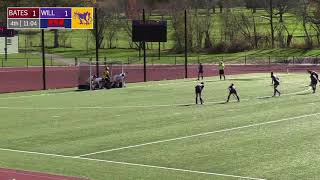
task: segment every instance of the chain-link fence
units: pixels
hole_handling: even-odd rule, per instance
[[[301,64],[312,65],[316,65],[320,64],[320,56],[312,56],[308,57],[296,56],[289,57],[285,56],[268,56],[264,57],[258,56],[212,56],[214,57],[206,56],[188,56],[188,63],[189,65],[201,63],[208,64],[217,64],[221,61],[223,61],[227,64],[236,64],[247,65],[251,64],[258,65],[265,65],[288,64],[297,65]],[[39,55],[38,59],[34,57],[30,58],[8,58],[0,57],[0,67],[4,68],[9,67],[33,67],[42,66],[42,59]],[[90,61],[95,62],[97,58],[93,57],[81,57],[67,58],[51,56],[47,56],[46,59],[46,66],[78,66],[80,62],[85,61]],[[180,55],[174,56],[147,56],[147,64],[150,65],[183,65],[185,62],[185,57]],[[143,64],[143,57],[112,58],[108,58],[107,56],[99,57],[99,62],[105,64],[116,61],[120,62],[124,64],[136,65]]]

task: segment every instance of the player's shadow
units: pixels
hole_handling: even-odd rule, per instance
[[[216,104],[223,105],[228,104],[228,102],[221,102],[219,103]]]
[[[176,106],[179,107],[188,107],[199,106],[203,106],[208,105],[213,103],[209,103],[205,104],[207,103],[202,104],[198,103],[200,104],[194,104],[196,103],[192,104],[181,104]],[[219,103],[214,103],[217,104],[221,104]]]
[[[206,80],[205,83],[209,83],[222,82],[221,80]]]
[[[77,89],[73,91],[78,92],[91,91],[89,90],[81,89]]]
[[[177,107],[189,107],[199,105],[197,104],[185,104],[181,105],[177,105]]]
[[[305,96],[313,94],[309,92],[307,92],[303,93],[295,94],[298,96]]]
[[[231,101],[229,102],[224,102],[214,103],[220,105],[233,104],[237,104],[241,102],[235,101]]]
[[[263,99],[261,100],[267,99],[276,98],[272,96],[267,96],[263,97],[259,97],[255,99]]]

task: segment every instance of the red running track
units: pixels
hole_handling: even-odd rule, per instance
[[[33,172],[24,171],[20,170],[16,170],[0,168],[0,180],[88,180],[90,179],[83,178],[69,177],[57,175],[48,174]]]
[[[43,88],[42,81],[42,68],[38,67],[31,68],[6,68],[0,69],[0,93],[10,92],[41,90]],[[291,72],[306,72],[307,69],[320,70],[320,66],[312,65],[226,65],[226,75],[269,72],[273,71],[276,72],[287,72],[288,69]],[[66,88],[77,87],[79,82],[79,71],[78,67],[47,67],[47,88],[50,89]],[[147,80],[152,81],[182,79],[185,77],[184,65],[149,65],[147,68]],[[144,82],[143,71],[143,65],[127,65],[122,68],[128,73],[127,82]],[[218,69],[217,65],[204,65],[204,76],[214,76],[218,75]],[[197,65],[188,65],[188,77],[193,78],[197,77]],[[120,73],[121,71],[121,67],[114,66],[112,70],[113,74]],[[104,68],[100,67],[101,71]]]

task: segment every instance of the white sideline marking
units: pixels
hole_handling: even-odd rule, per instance
[[[4,97],[0,97],[0,99],[14,99],[25,98],[29,98],[43,96],[49,96],[61,94],[78,93],[91,92],[93,91],[86,91],[80,92],[70,91],[70,92],[52,93],[46,93],[30,95],[16,96]],[[195,82],[199,82],[195,80],[191,80],[195,78],[191,78],[190,81],[182,81],[178,82],[164,83],[148,84],[136,86],[126,87],[126,89],[137,88],[147,87],[154,86],[162,86],[176,84],[181,84]],[[253,76],[251,77],[252,79],[257,78],[263,78],[266,76]],[[215,81],[218,82],[225,82],[223,81]],[[232,77],[234,76],[229,76]],[[240,77],[239,79],[241,79]],[[173,79],[172,81],[174,81]],[[205,83],[205,80],[204,81]]]
[[[46,96],[50,94],[38,94],[36,95],[31,95],[19,96],[5,97],[1,97],[0,99],[13,99],[26,98],[37,97],[42,96]]]
[[[109,106],[83,107],[50,107],[46,108],[36,107],[35,108],[31,107],[0,107],[0,109],[17,110],[66,110],[71,109],[69,110],[76,109],[103,109],[130,108],[144,108],[163,107],[182,106],[189,106],[196,105],[193,103],[187,103],[181,104],[183,103],[179,104],[173,104],[153,105],[146,105],[126,106]],[[283,96],[295,95],[298,94],[303,93],[308,91],[312,89],[310,88],[302,91],[291,93],[281,95]],[[214,101],[210,102],[205,102],[205,104],[219,104],[227,102],[225,101]],[[273,96],[265,96],[263,97],[256,97],[255,99],[271,98]],[[244,101],[249,101],[249,99],[241,99],[242,103]]]
[[[159,169],[166,170],[174,171],[191,173],[200,174],[210,175],[226,177],[238,178],[242,179],[257,180],[264,180],[266,179],[249,177],[242,176],[232,175],[217,173],[207,172],[191,170],[174,168],[158,166],[141,164],[114,161],[97,159],[80,157],[70,156],[54,154],[50,154],[37,152],[26,151],[16,150],[12,149],[0,148],[1,151],[13,152],[18,153],[30,154],[46,156],[57,157],[71,159],[84,160],[88,161],[101,162],[116,164],[131,166],[135,166],[142,167]]]
[[[304,115],[288,118],[286,118],[278,120],[266,122],[253,124],[249,125],[232,128],[215,131],[208,132],[186,136],[175,138],[157,141],[146,143],[135,145],[128,146],[117,148],[106,150],[96,152],[85,154],[78,156],[79,157],[85,157],[98,154],[109,152],[117,151],[121,150],[134,148],[143,146],[157,144],[161,143],[174,141],[191,138],[202,136],[204,136],[214,134],[225,132],[228,132],[236,130],[254,127],[270,124],[272,124],[286,121],[298,119],[307,117],[316,116],[320,115],[320,113],[313,113],[315,114],[310,114]]]
[[[105,106],[87,107],[53,107],[43,108],[39,107],[35,108],[30,107],[0,107],[0,109],[4,109],[23,110],[59,110],[78,109],[106,109],[125,108],[145,108],[162,107],[181,106],[187,106],[196,105],[193,103],[187,103],[183,104],[172,104],[154,105],[146,105],[128,106]],[[227,102],[225,101],[216,101],[212,102],[205,102],[205,104],[217,104]],[[242,99],[242,101],[247,101],[250,99]],[[232,100],[231,102],[233,102]]]
[[[38,94],[30,95],[16,96],[4,97],[0,97],[0,99],[13,99],[28,98],[36,97],[47,96],[51,96],[61,94],[77,93],[81,93],[79,92],[75,92],[72,91],[68,92],[64,92],[58,93],[60,92],[54,93],[46,93]]]

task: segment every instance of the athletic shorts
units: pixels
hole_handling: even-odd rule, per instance
[[[311,85],[317,85],[318,83],[318,81],[311,81]]]
[[[202,71],[197,72],[200,74],[204,73],[203,72],[203,69]]]
[[[202,91],[200,88],[195,88],[195,93],[200,94]]]
[[[237,94],[237,91],[235,90],[230,90],[230,94]]]
[[[219,74],[222,75],[224,75],[224,70],[219,70]]]

